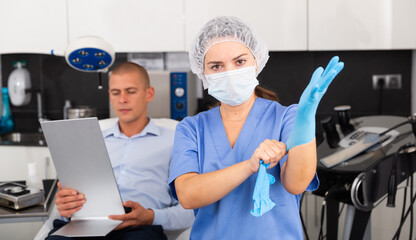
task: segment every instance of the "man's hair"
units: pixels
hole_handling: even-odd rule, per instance
[[[136,72],[140,76],[143,78],[139,79],[140,80],[143,82],[145,88],[149,87],[150,86],[150,82],[148,73],[146,69],[140,65],[132,62],[126,62],[119,65],[112,70],[111,74],[120,75],[128,73]]]

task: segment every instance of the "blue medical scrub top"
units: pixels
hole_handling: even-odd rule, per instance
[[[250,158],[258,146],[266,139],[275,139],[282,142],[286,142],[288,138],[295,118],[297,105],[286,107],[276,102],[257,97],[233,148],[229,143],[218,107],[191,117],[187,117],[177,125],[170,171],[169,182],[173,195],[177,199],[173,181],[179,176],[189,172],[206,173],[222,169]],[[194,210],[195,218],[191,233],[191,238],[196,240],[205,239],[285,239],[303,239],[303,235],[299,213],[299,203],[300,195],[294,195],[287,192],[282,185],[280,177],[280,170],[283,163],[287,160],[287,155],[275,167],[266,171],[276,177],[276,182],[270,186],[270,199],[277,204],[273,209],[259,217],[251,216],[250,211],[254,205],[252,196],[257,176],[257,172],[220,200],[210,205]],[[306,190],[311,191],[318,189],[319,181],[316,175]]]

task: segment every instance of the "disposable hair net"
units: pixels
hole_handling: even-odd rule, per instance
[[[265,42],[256,35],[253,29],[240,19],[230,16],[220,16],[222,17],[217,17],[211,20],[202,28],[193,42],[189,51],[190,64],[192,72],[198,76],[203,82],[204,89],[208,89],[209,85],[204,74],[204,58],[207,51],[215,44],[226,41],[234,41],[239,42],[246,46],[252,53],[255,58],[257,65],[257,75],[262,71],[269,57],[268,52],[269,52]]]

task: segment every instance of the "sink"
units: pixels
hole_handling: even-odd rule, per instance
[[[46,145],[46,141],[44,136],[43,133],[37,132],[12,132],[10,133],[6,133],[2,135],[0,135],[0,142],[3,144],[9,144],[14,145],[12,144],[21,145]]]

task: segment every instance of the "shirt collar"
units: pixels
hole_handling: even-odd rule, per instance
[[[149,120],[148,124],[145,127],[141,132],[132,136],[131,138],[134,138],[144,136],[148,134],[159,136],[160,134],[160,130],[154,123],[151,118],[148,118]],[[112,135],[115,137],[120,138],[129,138],[123,134],[120,130],[119,125],[119,121],[117,121],[113,126],[103,131],[103,135],[105,139],[106,138]]]

